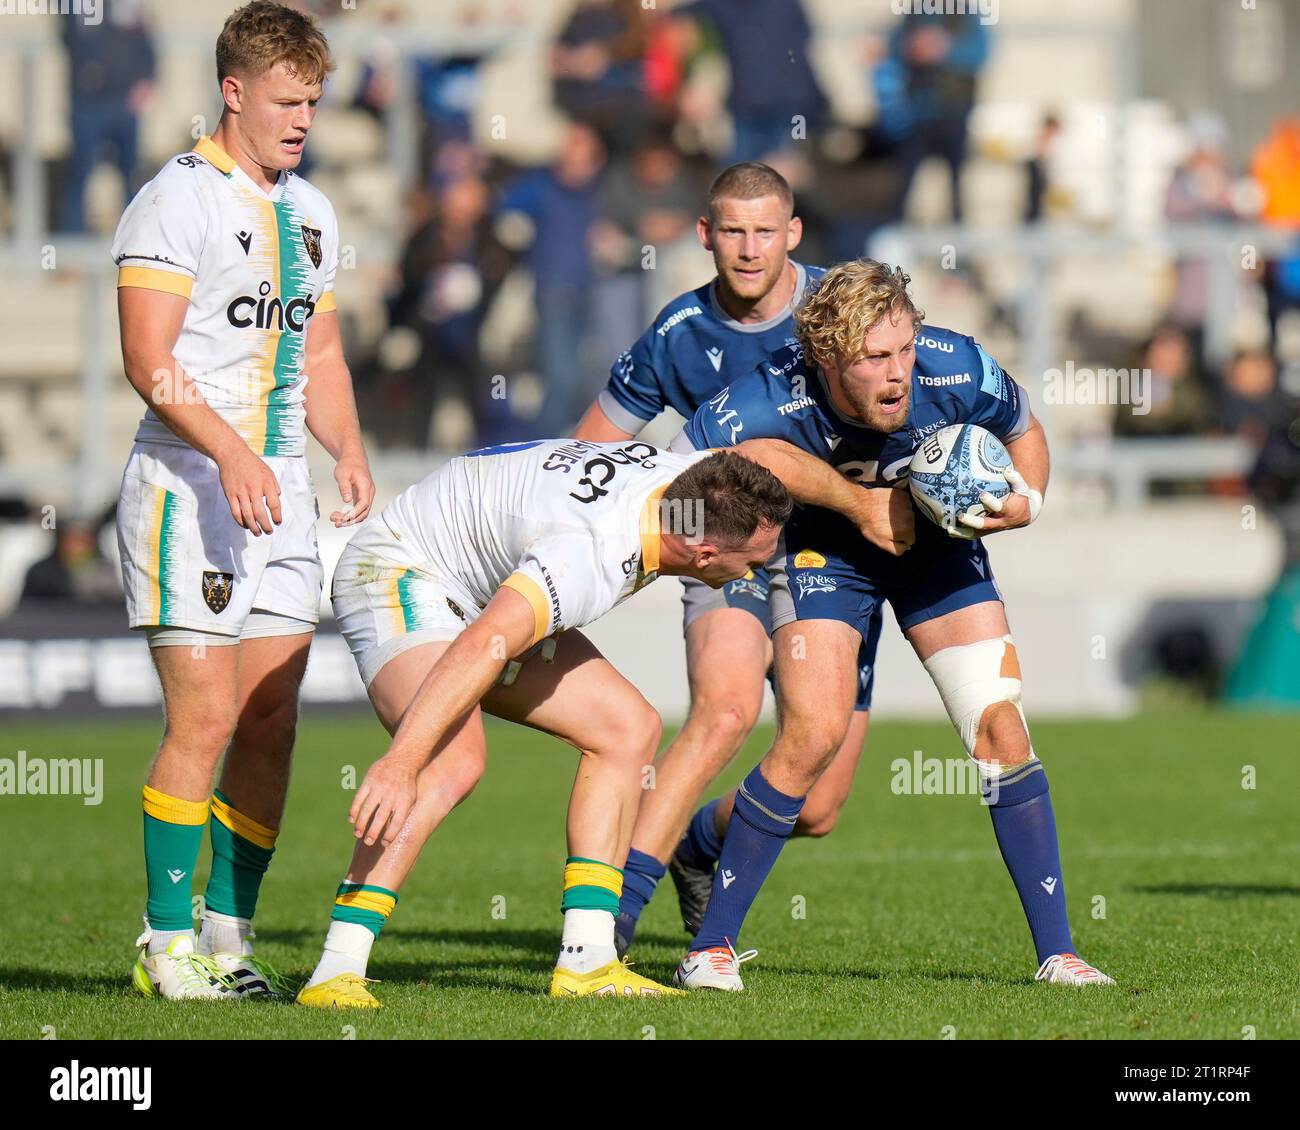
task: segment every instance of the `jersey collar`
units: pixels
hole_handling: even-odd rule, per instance
[[[707,286],[712,311],[719,322],[726,328],[735,332],[754,334],[765,332],[784,322],[798,306],[806,288],[807,278],[805,267],[796,261],[790,260],[796,271],[796,282],[789,307],[779,312],[771,318],[759,323],[742,323],[733,318],[720,303],[717,297],[717,277]]]
[[[270,199],[276,199],[287,179],[285,171],[280,171],[275,185],[268,191],[261,188],[238,166],[237,162],[208,135],[203,135],[192,150],[228,178],[238,178],[260,194]]]
[[[665,483],[650,494],[643,505],[640,516],[639,525],[642,561],[642,571],[647,582],[656,576],[660,567],[661,535],[661,503],[664,495],[670,484]]]

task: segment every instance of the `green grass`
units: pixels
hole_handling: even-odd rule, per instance
[[[1300,971],[1293,948],[1300,933],[1300,834],[1296,819],[1300,782],[1293,719],[1184,712],[1115,723],[1038,723],[1034,741],[1051,774],[1072,923],[1079,951],[1119,980],[1116,990],[1074,990],[1036,985],[1028,931],[983,810],[969,798],[897,796],[890,789],[889,761],[918,749],[937,757],[961,752],[946,724],[876,724],[852,797],[830,838],[790,844],[751,914],[743,940],[762,954],[745,968],[748,992],[656,1001],[590,1000],[551,1002],[545,995],[558,936],[565,805],[575,759],[564,746],[519,728],[493,725],[488,773],[477,791],[431,841],[371,962],[384,1010],[342,1015],[277,1004],[175,1005],[137,998],[128,980],[142,907],[139,790],[156,737],[157,723],[9,724],[3,757],[104,757],[106,787],[98,808],[73,797],[0,797],[4,884],[0,896],[0,1037],[37,1039],[51,1025],[59,1038],[325,1038],[357,1037],[690,1038],[840,1037],[939,1038],[950,1025],[958,1038],[1238,1038],[1249,1024],[1260,1038],[1300,1037]],[[257,924],[260,952],[294,977],[306,977],[318,954],[332,899],[350,850],[342,766],[366,767],[385,747],[379,726],[366,717],[313,715],[307,710],[282,842],[264,886]],[[668,881],[646,913],[634,953],[642,973],[668,979],[685,941]],[[761,755],[771,732],[757,732],[727,778],[735,782]],[[1255,766],[1257,788],[1242,789],[1244,765]],[[494,896],[505,898],[505,918],[493,917]],[[1105,918],[1092,916],[1096,896],[1105,898]],[[807,917],[791,913],[801,896]]]

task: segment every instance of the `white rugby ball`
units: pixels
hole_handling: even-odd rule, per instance
[[[1001,441],[989,431],[977,425],[958,424],[943,428],[925,439],[913,454],[909,470],[909,484],[913,499],[924,515],[954,536],[974,538],[978,531],[957,521],[960,514],[981,515],[987,513],[979,495],[986,492],[998,498],[1006,497],[1010,492],[1004,473],[1011,464],[1010,456]]]

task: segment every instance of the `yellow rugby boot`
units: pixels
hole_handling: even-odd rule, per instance
[[[372,980],[355,973],[345,972],[316,985],[304,987],[296,996],[297,1003],[313,1008],[332,1009],[348,1008],[377,1009],[383,1006],[365,987]]]
[[[589,973],[580,973],[556,967],[548,994],[555,999],[590,995],[636,997],[667,996],[685,996],[684,991],[659,984],[632,971],[627,959],[613,961]]]

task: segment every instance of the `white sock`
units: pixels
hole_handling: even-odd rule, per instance
[[[171,942],[177,937],[188,936],[193,944],[195,936],[193,928],[173,931],[166,931],[150,928],[150,935],[147,944],[146,954],[150,957],[166,951]]]
[[[592,972],[617,958],[614,940],[614,916],[605,910],[571,909],[564,912],[564,926],[557,967],[580,973]]]
[[[223,914],[205,908],[198,939],[197,951],[205,956],[215,953],[231,953],[243,956],[254,952],[250,940],[253,936],[251,920]]]
[[[331,920],[320,961],[308,982],[308,987],[322,983],[344,972],[365,975],[371,949],[377,937],[365,925]]]

